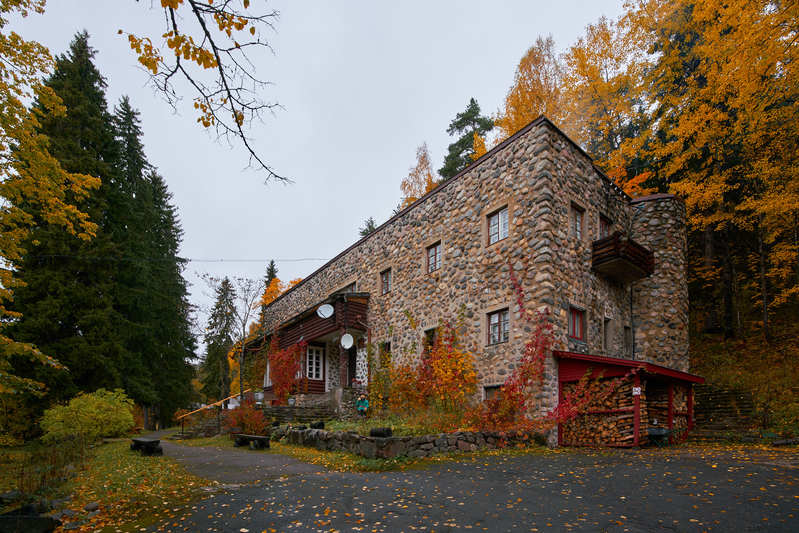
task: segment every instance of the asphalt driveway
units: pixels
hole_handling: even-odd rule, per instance
[[[190,513],[157,529],[168,531],[268,532],[277,531],[481,531],[725,531],[799,531],[799,452],[732,447],[728,448],[683,448],[664,451],[625,451],[599,452],[572,450],[540,454],[485,456],[457,462],[439,463],[426,469],[384,473],[351,473],[319,472],[319,467],[288,463],[283,471],[279,466],[249,472],[240,455],[259,460],[279,455],[222,449],[213,462],[225,466],[227,456],[232,457],[225,480],[252,481],[250,485],[234,486],[193,506]],[[186,456],[174,456],[201,476],[203,471]],[[167,455],[177,454],[176,445],[166,448]]]

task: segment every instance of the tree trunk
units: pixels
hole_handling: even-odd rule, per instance
[[[734,323],[734,317],[735,297],[733,283],[734,272],[733,259],[731,251],[729,230],[725,228],[723,236],[723,267],[722,271],[723,311],[723,326],[725,338],[734,338],[736,333]]]
[[[768,342],[770,339],[770,332],[768,306],[767,279],[766,275],[767,269],[767,253],[763,235],[762,226],[758,225],[757,230],[759,259],[760,289],[762,302],[763,324],[763,333]]]
[[[714,264],[713,231],[709,226],[704,229],[702,234],[703,248],[703,254],[704,266],[708,271],[713,269]],[[714,295],[711,294],[709,300],[710,304],[705,319],[704,329],[707,331],[717,331],[719,327],[719,320],[718,311],[714,302]]]
[[[240,394],[239,396],[240,404],[243,404],[244,385],[243,381],[244,367],[244,342],[242,339],[242,345],[239,356],[239,382]]]

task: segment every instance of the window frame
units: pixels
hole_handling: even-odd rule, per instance
[[[601,239],[609,237],[612,235],[613,221],[608,217],[604,215],[600,214],[599,219],[599,231],[598,238]]]
[[[575,306],[569,306],[568,325],[568,337],[573,340],[582,342],[586,342],[586,311],[582,308]],[[579,333],[574,325],[579,324]]]
[[[490,246],[508,238],[510,233],[509,222],[509,205],[505,205],[488,214],[486,218],[487,238],[487,245]],[[496,219],[496,226],[497,230],[496,235],[496,239],[492,241],[492,219]],[[504,226],[503,224],[502,215],[504,212]],[[503,233],[503,226],[504,228],[504,236]]]
[[[388,268],[381,271],[380,275],[381,295],[385,295],[389,293],[392,289],[393,273],[391,268]]]
[[[442,242],[440,240],[426,247],[426,251],[425,255],[426,259],[426,270],[427,274],[431,274],[440,270],[442,263]],[[431,251],[434,251],[434,263],[431,263]],[[431,268],[434,264],[436,268]]]
[[[585,208],[574,202],[570,204],[569,220],[570,236],[575,242],[582,242],[585,237],[585,216],[586,212]]]
[[[306,359],[305,378],[315,381],[320,381],[324,380],[324,359],[325,349],[323,346],[309,345],[306,349]],[[313,354],[315,360],[318,356],[318,369],[316,364],[311,365],[311,358]],[[312,370],[318,370],[318,376],[316,378],[317,372],[314,371],[312,376]]]
[[[487,313],[487,345],[491,346],[508,342],[510,337],[510,317],[509,308],[506,307],[492,311]],[[497,334],[496,339],[493,334],[492,319],[496,317]]]

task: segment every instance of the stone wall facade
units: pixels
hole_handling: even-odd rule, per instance
[[[463,318],[465,327],[464,344],[477,355],[478,374],[482,387],[501,385],[517,363],[532,328],[520,314],[510,274],[512,268],[524,289],[527,309],[548,310],[554,323],[555,349],[630,358],[624,334],[635,332],[635,355],[680,369],[688,368],[687,295],[685,288],[684,210],[680,201],[668,195],[635,203],[595,168],[590,158],[546,119],[539,119],[490,151],[462,173],[437,188],[356,243],[272,303],[266,311],[267,332],[354,282],[356,292],[369,293],[368,336],[372,343],[390,342],[394,360],[418,358],[424,331],[438,326],[441,320]],[[656,253],[655,274],[645,280],[622,284],[592,271],[592,242],[599,237],[601,216],[616,230],[632,236]],[[510,310],[510,340],[492,346],[488,341],[488,313],[503,309]],[[538,397],[542,409],[552,408],[557,402],[557,363],[552,357],[547,363],[547,377]],[[508,237],[488,245],[488,216],[505,206],[508,211]],[[585,311],[586,333],[580,341],[568,337],[569,310],[574,307]],[[437,242],[442,245],[441,269],[427,273],[426,249]],[[578,238],[570,222],[575,209],[583,212],[582,232]],[[392,284],[390,292],[382,295],[380,273],[391,268]],[[330,364],[339,359],[329,340]],[[364,372],[359,364],[359,379]]]

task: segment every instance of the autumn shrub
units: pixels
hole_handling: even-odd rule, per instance
[[[234,431],[252,435],[266,435],[269,427],[269,422],[260,408],[256,407],[252,395],[246,395],[241,405],[225,413],[224,426],[226,431],[230,432]]]
[[[459,343],[456,329],[449,322],[444,322],[437,330],[436,338],[432,346],[424,350],[420,359],[415,365],[405,362],[390,366],[389,408],[393,415],[405,416],[412,425],[429,428],[434,431],[449,431],[463,427],[464,415],[474,400],[477,382],[474,356]]]
[[[110,391],[101,388],[92,393],[80,393],[67,404],[53,407],[46,410],[40,424],[44,432],[43,439],[46,443],[76,438],[88,442],[93,441],[101,437],[115,437],[123,435],[134,427],[133,402],[121,389]]]
[[[286,404],[289,396],[297,387],[297,376],[301,369],[302,356],[305,352],[307,344],[303,342],[290,346],[284,349],[279,349],[279,341],[275,335],[271,342],[268,356],[269,362],[269,377],[272,383],[273,393],[277,399],[277,403],[281,405]]]
[[[376,351],[374,345],[367,345],[367,354],[369,374],[368,385],[368,395],[370,410],[370,416],[384,412],[389,406],[389,402],[391,395],[391,377],[393,365],[390,351],[381,345]]]
[[[533,324],[533,332],[531,338],[526,342],[521,358],[496,394],[470,415],[473,425],[482,430],[538,429],[543,425],[536,412],[537,406],[531,401],[543,383],[546,359],[550,352],[553,342],[552,327],[547,310],[530,314],[523,306],[523,297],[519,294],[518,303],[524,318]]]

